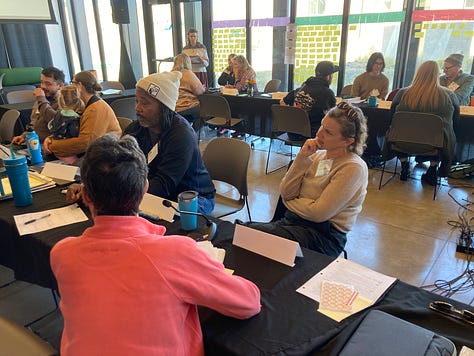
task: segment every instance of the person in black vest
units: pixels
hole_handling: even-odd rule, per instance
[[[322,61],[315,67],[315,76],[309,78],[298,88],[289,92],[280,102],[281,105],[293,105],[307,111],[311,122],[311,134],[313,138],[320,126],[321,122],[327,111],[336,105],[336,99],[334,93],[329,87],[332,81],[333,73],[338,71],[340,68],[329,61]],[[294,140],[305,139],[298,135],[289,133],[289,137]]]

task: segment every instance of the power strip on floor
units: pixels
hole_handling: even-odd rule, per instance
[[[461,234],[458,238],[456,250],[458,252],[468,254],[474,254],[474,240],[472,235]]]

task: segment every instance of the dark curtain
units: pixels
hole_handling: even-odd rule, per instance
[[[0,56],[0,68],[8,68],[37,66],[42,67],[52,66],[52,59],[45,26],[41,24],[0,24],[1,31]]]

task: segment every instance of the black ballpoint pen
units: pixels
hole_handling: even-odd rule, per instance
[[[30,224],[42,219],[46,218],[50,216],[51,216],[50,212],[49,214],[47,214],[37,218],[29,220],[25,222],[24,221],[24,225]]]

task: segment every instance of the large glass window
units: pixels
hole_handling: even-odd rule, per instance
[[[240,55],[246,55],[246,0],[233,0],[232,2],[224,1],[214,1],[212,10],[213,14],[212,32],[214,69],[215,69],[216,78],[220,77],[220,73],[228,66],[227,58],[230,53],[234,53]]]
[[[400,26],[406,16],[403,10],[403,0],[380,1],[374,0],[352,0],[350,9],[348,39],[346,58],[344,85],[352,84],[356,76],[366,71],[367,60],[373,52],[381,52],[384,56],[386,66],[384,73],[388,78],[390,82],[390,88],[393,82],[395,65],[397,52],[397,48],[399,41]]]
[[[285,71],[277,71],[274,73],[273,68],[275,64],[283,65],[284,53],[284,36],[285,26],[290,22],[286,12],[283,14],[274,14],[274,8],[276,4],[281,8],[285,8],[286,0],[281,1],[277,0],[254,0],[251,4],[251,16],[252,18],[250,22],[252,43],[251,52],[251,64],[257,74],[257,84],[260,91],[263,91],[266,83],[271,79],[275,78],[284,81],[283,77],[277,78]]]
[[[162,4],[158,5],[153,5],[152,8],[153,23],[155,43],[155,59],[157,59],[157,72],[168,71],[172,68],[173,64],[172,62],[160,61],[162,60],[174,56],[173,41],[173,30],[171,14],[171,8],[170,4]]]
[[[91,50],[93,68],[96,69],[100,80],[105,77],[109,80],[118,80],[120,68],[120,38],[118,24],[113,24],[111,2],[107,0],[97,0],[98,11],[100,15],[99,18],[102,36],[102,43],[105,62],[101,64],[101,59],[99,51],[99,46],[96,29],[96,25],[92,1],[85,1],[84,4],[87,26],[89,30],[89,38]],[[92,69],[92,68],[83,68],[86,69]]]
[[[340,56],[340,47],[342,23],[343,0],[331,0],[323,1],[302,0],[297,2],[297,14],[296,23],[298,27],[297,32],[294,77],[294,86],[297,87],[310,76],[314,76],[314,71],[318,62],[325,60],[338,64]],[[330,88],[336,91],[338,73],[336,73]]]
[[[417,6],[412,16],[413,28],[410,39],[410,53],[409,58],[416,58],[416,63],[410,62],[408,66],[409,70],[404,82],[406,85],[410,84],[414,74],[415,69],[423,62],[427,60],[436,60],[442,69],[444,59],[452,53],[459,53],[464,55],[463,68],[464,72],[470,73],[473,62],[474,48],[473,44],[474,30],[474,17],[471,10],[474,9],[474,1],[457,0],[445,1],[433,0],[429,2],[421,1],[417,1]]]

